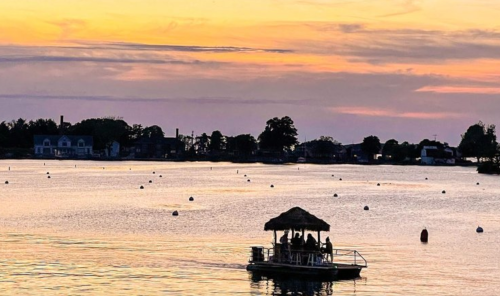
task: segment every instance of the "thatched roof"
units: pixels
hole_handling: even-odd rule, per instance
[[[318,218],[306,211],[299,207],[295,207],[283,213],[277,217],[272,219],[265,224],[264,230],[285,230],[289,229],[302,230],[302,229],[312,231],[330,231],[330,225],[323,220]]]

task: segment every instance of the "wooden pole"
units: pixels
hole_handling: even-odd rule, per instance
[[[318,246],[321,247],[320,236],[320,231],[318,231]]]
[[[274,242],[275,246],[277,242],[277,234],[275,229],[274,231]]]

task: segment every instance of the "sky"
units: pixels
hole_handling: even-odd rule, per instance
[[[383,141],[393,138],[399,141],[419,142],[426,137],[457,145],[467,128],[480,120],[488,124],[500,125],[500,1],[494,0],[53,0],[2,0],[0,7],[0,120],[50,118],[57,120],[63,114],[66,121],[75,123],[83,119],[108,116],[123,117],[129,124],[160,125],[169,137],[179,128],[181,134],[199,134],[219,130],[226,135],[250,133],[256,136],[264,129],[267,120],[274,117],[291,116],[298,130],[300,142],[328,135],[345,144],[361,142],[364,137],[375,134]]]

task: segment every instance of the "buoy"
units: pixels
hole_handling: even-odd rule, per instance
[[[162,178],[162,175],[159,175],[160,178]]]
[[[191,197],[190,196],[189,201],[194,201],[194,199],[195,198]]]
[[[5,184],[9,184],[9,182],[7,181],[5,181]]]
[[[248,179],[247,182],[250,182],[250,179]]]
[[[51,173],[48,172],[45,174],[49,175]]]
[[[377,183],[377,186],[380,186],[380,183]]]
[[[338,197],[338,194],[335,193],[333,196],[334,197]]]
[[[428,233],[427,229],[424,228],[421,233],[420,237],[420,241],[424,243],[427,243],[428,241]]]
[[[477,233],[483,233],[483,228],[479,226],[478,226],[476,230]]]
[[[155,171],[151,172],[154,174],[155,174]]]
[[[52,177],[50,175],[46,177],[50,179]]]
[[[174,216],[178,216],[179,215],[178,211],[175,211],[171,214]]]
[[[444,190],[443,189],[442,194],[445,194],[447,192]]]
[[[342,181],[342,178],[338,179],[341,181]]]
[[[152,180],[149,180],[149,183],[152,183]]]
[[[477,181],[476,185],[480,185],[479,181],[478,183]]]
[[[140,189],[144,189],[144,186],[140,186]]]
[[[369,209],[368,205],[367,207],[366,205],[364,208],[365,211],[368,211]]]
[[[245,177],[247,177],[246,173],[244,176]]]
[[[428,180],[427,176],[425,179],[426,180]]]
[[[274,188],[274,185],[271,184],[270,187],[273,188]]]
[[[334,174],[332,174],[332,177],[334,177]]]

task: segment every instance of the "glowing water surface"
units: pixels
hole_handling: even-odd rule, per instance
[[[500,295],[500,177],[478,175],[473,168],[449,167],[273,165],[212,163],[49,161],[0,161],[0,295],[483,295]],[[350,281],[326,282],[258,278],[245,270],[251,244],[270,246],[273,233],[263,231],[263,223],[294,206],[300,206],[331,224],[331,231],[321,237],[331,236],[335,247],[356,248],[368,260],[369,268],[362,271],[362,278]],[[419,235],[424,226],[429,230],[429,244],[420,244]],[[479,224],[486,230],[482,235],[474,231]],[[171,215],[173,210],[179,210],[178,218]],[[370,211],[362,210],[365,205],[369,205]]]

